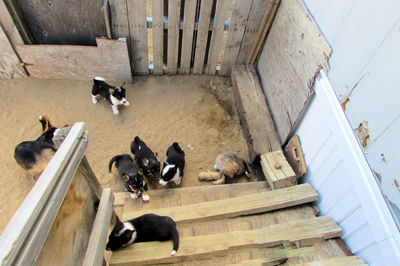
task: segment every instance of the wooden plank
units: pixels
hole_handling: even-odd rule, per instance
[[[343,257],[334,257],[319,261],[314,261],[303,263],[297,264],[295,265],[301,266],[299,265],[306,266],[314,266],[343,265],[368,265],[364,260],[357,256],[345,256]]]
[[[185,1],[183,26],[182,41],[181,59],[180,66],[180,74],[190,74],[190,69],[192,57],[193,40],[195,21],[196,8],[197,4],[197,0],[189,0]]]
[[[167,66],[167,70],[169,75],[175,75],[177,72],[179,41],[179,28],[180,18],[181,0],[169,0],[168,3],[168,47]]]
[[[83,0],[73,3],[66,1],[50,1],[22,0],[14,0],[18,9],[20,9],[29,31],[34,37],[35,43],[40,44],[58,44],[81,45],[96,45],[96,37],[106,37],[106,29],[103,12],[102,12],[103,0],[94,1],[90,0]]]
[[[147,31],[146,8],[147,1],[137,0],[131,0],[127,1],[128,15],[130,34],[130,52],[132,59],[133,73],[137,75],[147,75],[149,72],[148,63],[148,54]]]
[[[254,64],[256,59],[263,44],[267,34],[270,28],[277,9],[279,4],[280,0],[271,0],[269,3],[260,27],[257,33],[256,39],[255,40],[253,44],[248,58],[246,62],[246,64]]]
[[[17,45],[16,48],[31,76],[37,78],[62,79],[92,79],[96,76],[101,76],[107,79],[130,82],[132,81],[126,41],[110,40],[101,38],[97,38],[98,47],[85,46],[63,45]]]
[[[214,21],[214,26],[212,32],[207,67],[207,75],[216,75],[216,65],[217,67],[219,53],[221,49],[221,45],[224,33],[225,20],[229,5],[233,0],[218,0],[216,6]]]
[[[294,135],[290,140],[284,149],[285,156],[298,178],[299,178],[303,177],[306,173],[307,171],[303,153],[298,135]]]
[[[246,61],[251,51],[252,46],[256,39],[257,34],[261,26],[263,26],[262,23],[264,15],[267,11],[268,6],[270,6],[272,0],[264,1],[266,0],[253,0],[250,11],[246,28],[244,34],[236,64],[246,64]]]
[[[153,22],[152,26],[153,36],[153,55],[154,75],[163,75],[163,71],[164,41],[164,18],[163,14],[164,8],[164,1],[160,0],[152,0],[152,16]]]
[[[314,78],[322,67],[328,68],[328,59],[332,51],[301,0],[295,0],[293,1],[282,1],[277,12],[264,47],[257,64],[257,69],[267,97],[271,112],[274,116],[274,120],[281,143],[285,142],[288,136],[296,124],[313,93]]]
[[[247,141],[249,150],[250,160],[252,160],[258,155],[277,150],[281,150],[281,146],[278,135],[275,130],[275,126],[269,109],[257,74],[254,66],[250,65],[238,65],[233,67],[232,74],[232,80],[239,116],[242,126],[244,135]]]
[[[104,0],[104,5],[103,3],[102,9],[104,17],[106,30],[108,40],[112,38],[111,26],[110,11],[109,4],[109,0]]]
[[[236,64],[245,30],[251,6],[253,1],[234,1],[234,5],[232,11],[232,16],[229,28],[227,42],[225,48],[223,60],[220,75],[225,76],[230,76],[231,74],[232,66]]]
[[[19,44],[24,44],[23,40],[11,16],[4,2],[4,0],[0,0],[0,24],[10,41],[12,45]]]
[[[28,77],[19,59],[7,37],[4,31],[2,26],[0,24],[0,79],[6,79],[19,78]]]
[[[125,37],[129,39],[129,25],[128,21],[127,4],[126,0],[109,0],[110,12],[111,26],[112,36],[115,40],[121,37]]]
[[[96,216],[90,236],[89,243],[88,242],[85,258],[83,262],[83,266],[101,265],[103,261],[104,256],[104,252],[106,245],[107,237],[113,210],[113,194],[111,188],[105,188],[103,191],[98,208]]]
[[[194,59],[193,74],[201,74],[203,73],[206,48],[207,44],[210,25],[210,18],[213,4],[213,0],[202,0],[201,3],[199,21],[197,35],[195,52]]]
[[[152,209],[152,212],[161,215],[167,215],[172,217],[177,222],[184,222],[196,220],[203,220],[213,218],[235,217],[241,215],[245,215],[265,212],[297,205],[318,200],[319,196],[309,184],[303,184],[295,186],[271,191],[257,193],[226,199],[187,205],[157,209]],[[139,216],[147,212],[147,210],[137,210],[139,211],[124,212],[123,219],[126,220]]]
[[[6,5],[11,16],[17,28],[17,29],[21,36],[23,40],[23,44],[33,44],[34,42],[33,36],[31,34],[27,26],[20,9],[17,4],[15,0],[2,0],[5,4]]]
[[[271,189],[276,189],[296,185],[297,183],[297,177],[293,170],[287,161],[282,151],[272,151],[274,152],[265,153],[261,155],[261,164],[264,175]]]
[[[84,132],[85,124],[82,122],[74,125],[46,168],[40,176],[36,183],[20,207],[16,212],[3,232],[0,238],[0,261],[5,264],[10,265],[19,262],[26,265],[32,264],[44,242],[58,211],[80,162],[83,157],[87,144],[87,137]]]
[[[148,263],[174,263],[183,261],[189,257],[194,260],[199,257],[203,257],[208,254],[222,254],[233,248],[239,249],[248,246],[259,246],[268,247],[281,245],[283,243],[294,243],[298,241],[317,240],[326,239],[341,236],[341,229],[337,226],[333,220],[328,217],[318,217],[310,219],[304,220],[291,223],[274,225],[258,230],[233,231],[233,232],[183,238],[180,239],[180,248],[175,256],[170,256],[171,248],[171,242],[165,242],[138,243],[129,246],[124,249],[113,253],[110,263],[112,265],[125,265],[129,263],[139,263],[145,261]],[[212,243],[207,245],[203,243]],[[157,249],[157,253],[153,252]]]

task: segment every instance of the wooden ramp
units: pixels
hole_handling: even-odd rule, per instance
[[[346,257],[347,253],[341,248],[339,238],[343,232],[330,217],[316,217],[316,209],[311,202],[318,200],[318,193],[308,184],[304,184],[276,190],[268,191],[266,181],[239,184],[159,190],[150,191],[151,201],[146,203],[140,200],[132,200],[124,193],[115,194],[117,205],[121,205],[124,200],[122,219],[126,220],[147,213],[153,213],[170,216],[177,222],[177,226],[180,236],[180,246],[176,255],[171,257],[172,241],[158,242],[136,243],[118,251],[114,251],[109,261],[110,265],[192,264],[201,265],[227,265],[232,264],[255,265],[276,265],[281,263],[294,264],[325,260],[334,257]]]

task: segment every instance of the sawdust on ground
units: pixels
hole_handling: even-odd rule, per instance
[[[0,184],[0,232],[2,232],[14,213],[35,183],[31,176],[17,164],[13,157],[15,146],[22,141],[36,139],[40,134],[41,126],[36,117],[44,114],[48,115],[55,126],[59,127],[81,121],[85,122],[91,136],[86,152],[86,156],[93,170],[103,187],[111,187],[115,191],[123,191],[123,185],[114,168],[111,174],[108,170],[108,162],[115,154],[130,153],[130,143],[136,135],[140,136],[157,155],[160,161],[164,159],[167,148],[176,140],[186,152],[185,174],[181,187],[211,185],[211,184],[198,181],[197,174],[201,171],[211,169],[218,154],[226,152],[233,152],[248,160],[248,153],[234,104],[230,79],[211,76],[191,76],[167,76],[135,77],[133,84],[126,84],[127,98],[132,105],[128,107],[120,107],[120,115],[115,116],[107,102],[102,98],[96,106],[91,101],[91,81],[31,79],[0,80],[0,91],[3,96],[0,100],[1,122],[0,146],[2,153],[0,160],[0,168],[2,172]],[[122,82],[108,81],[111,85],[119,86]],[[152,185],[149,189],[157,189],[160,185]],[[211,80],[215,85],[215,90],[210,87]]]

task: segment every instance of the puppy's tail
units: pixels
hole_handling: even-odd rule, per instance
[[[173,256],[177,253],[179,246],[179,234],[176,228],[176,226],[174,226],[171,234],[172,234],[173,245],[173,249],[171,253],[171,256]]]
[[[121,155],[117,155],[115,156],[110,160],[109,165],[109,172],[111,172],[111,170],[113,163],[121,158]]]

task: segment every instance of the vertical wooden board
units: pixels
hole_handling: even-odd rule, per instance
[[[253,44],[256,39],[257,34],[266,11],[268,6],[272,0],[264,1],[266,0],[253,0],[253,4],[252,4],[247,24],[240,49],[240,50],[236,64],[245,64],[247,60],[251,50]]]
[[[133,73],[139,75],[146,75],[149,73],[148,62],[148,55],[147,32],[146,7],[147,1],[139,0],[131,0],[127,1],[128,15],[130,34],[130,45],[133,69]]]
[[[23,40],[6,6],[4,2],[4,0],[0,0],[0,24],[3,28],[3,29],[10,41],[12,45],[20,44],[24,44]]]
[[[27,75],[21,64],[19,59],[16,54],[7,37],[1,26],[0,27],[0,79],[9,79],[14,78],[27,77]]]
[[[164,44],[163,46],[164,24],[163,20],[164,18],[163,14],[164,6],[164,0],[152,0],[152,16],[153,22],[152,20],[153,38],[153,53],[154,75],[163,75],[163,58]]]
[[[204,61],[207,43],[210,24],[210,19],[213,2],[212,0],[202,0],[201,3],[199,20],[197,38],[196,42],[195,57],[193,71],[194,74],[202,74],[204,67]]]
[[[125,37],[128,38],[129,36],[129,25],[128,20],[127,5],[127,1],[125,0],[109,0],[110,10],[112,38],[117,39],[121,37]]]
[[[251,6],[253,1],[234,1],[234,5],[232,11],[232,16],[230,26],[229,25],[228,37],[225,49],[224,54],[220,75],[225,76],[230,76],[231,74],[232,66],[236,63],[239,53],[244,33],[248,19],[249,14]]]
[[[278,10],[257,65],[258,70],[268,101],[281,142],[285,142],[289,134],[295,125],[312,95],[315,75],[319,72],[320,68],[328,65],[327,61],[331,53],[331,49],[308,12],[301,0],[294,0],[290,1],[282,1]]]
[[[181,51],[180,74],[190,74],[190,68],[192,57],[192,50],[193,42],[194,28],[196,9],[197,4],[197,0],[185,0],[184,17],[183,24],[182,47]]]
[[[168,3],[168,50],[167,65],[168,75],[175,75],[177,72],[178,57],[179,41],[179,31],[181,0],[169,0]]]
[[[229,5],[232,0],[218,0],[216,6],[214,21],[214,25],[211,38],[210,47],[208,58],[207,69],[207,74],[211,75],[215,75],[216,71],[216,68],[218,61],[219,52],[221,48],[221,44],[224,33],[225,17],[227,13]]]

